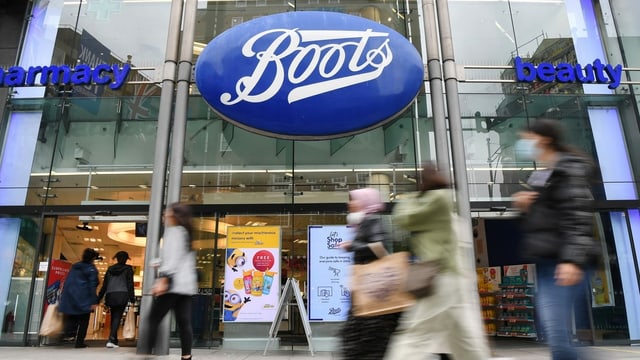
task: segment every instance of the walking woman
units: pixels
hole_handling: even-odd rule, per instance
[[[536,308],[543,332],[550,348],[553,360],[577,360],[579,356],[572,345],[571,326],[574,301],[586,291],[585,274],[593,265],[600,253],[593,235],[593,214],[590,184],[594,169],[590,159],[563,144],[561,124],[557,120],[541,118],[534,121],[521,135],[521,139],[516,145],[516,153],[520,158],[535,161],[541,169],[532,173],[527,182],[528,190],[513,194],[514,204],[522,212],[524,231],[524,258],[536,263],[537,285]]]
[[[88,346],[85,342],[91,313],[95,310],[98,300],[96,292],[98,284],[98,271],[93,262],[99,258],[99,254],[94,250],[90,248],[86,248],[83,252],[81,261],[72,265],[71,269],[64,282],[58,310],[65,315],[65,336],[75,336],[75,348],[85,348]]]
[[[160,255],[158,277],[152,288],[152,294],[156,297],[152,305],[148,320],[148,332],[146,342],[150,347],[154,346],[160,322],[170,310],[174,311],[180,335],[182,359],[191,359],[192,341],[192,297],[197,291],[197,277],[195,265],[195,254],[191,245],[192,235],[191,208],[187,204],[173,203],[168,206],[164,214],[165,230]],[[149,348],[145,352],[152,355],[153,349]]]
[[[419,192],[402,199],[395,205],[393,212],[394,224],[410,232],[409,246],[413,253],[422,261],[440,261],[441,270],[434,280],[432,294],[417,300],[415,305],[403,313],[397,331],[393,335],[386,358],[394,360],[423,360],[427,358],[440,358],[434,354],[451,353],[455,360],[486,360],[490,358],[478,305],[469,298],[472,290],[469,274],[463,274],[458,264],[457,256],[458,240],[455,236],[453,225],[453,194],[446,177],[438,173],[432,164],[426,162],[423,166],[419,184]]]
[[[98,295],[98,301],[102,300],[103,296],[105,299],[105,305],[108,306],[111,316],[109,340],[106,345],[107,348],[119,348],[117,335],[123,314],[127,306],[127,303],[134,304],[135,300],[133,278],[134,272],[132,266],[125,264],[130,259],[129,254],[125,251],[118,251],[114,257],[117,261],[117,263],[109,267],[105,274],[101,289]],[[133,311],[131,307],[129,311]]]
[[[381,201],[380,193],[374,188],[355,189],[349,192],[349,213],[346,221],[353,226],[357,226],[356,234],[354,240],[342,246],[346,250],[354,253],[354,264],[366,264],[378,258],[370,246],[381,246],[384,250],[384,244],[390,241],[389,233],[379,213],[386,206]],[[367,317],[357,317],[350,311],[342,333],[342,358],[352,360],[378,360],[384,357],[389,339],[397,324],[400,314],[396,313]]]

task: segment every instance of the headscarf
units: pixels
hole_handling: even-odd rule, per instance
[[[385,204],[381,201],[381,197],[379,191],[373,188],[362,188],[360,189],[356,189],[349,192],[350,199],[356,201],[361,209],[361,211],[367,214],[374,213],[384,210]]]

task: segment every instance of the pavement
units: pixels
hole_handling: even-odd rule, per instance
[[[143,360],[148,359],[167,360],[180,358],[180,349],[176,348],[170,349],[170,354],[165,356],[150,356],[137,355],[135,347],[122,347],[115,349],[109,349],[102,345],[92,344],[89,348],[77,349],[67,346],[11,347],[0,347],[0,359],[51,360],[109,360],[120,359]],[[194,349],[192,355],[195,360],[207,359],[226,360],[254,360],[270,358],[278,360],[299,359],[329,360],[339,359],[339,354],[335,352],[315,352],[313,357],[306,346],[291,346],[286,348],[282,347],[276,350],[271,350],[263,357],[263,351],[231,350],[222,348]],[[538,343],[526,343],[511,342],[493,345],[493,360],[505,360],[509,359],[526,360],[549,360],[550,356],[546,347]],[[640,360],[640,347],[626,346],[598,346],[596,347],[581,347],[580,349],[586,356],[582,359],[605,360]]]

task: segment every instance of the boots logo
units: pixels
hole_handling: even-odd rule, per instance
[[[245,44],[242,50],[243,55],[249,58],[254,57],[257,63],[251,74],[238,80],[235,87],[238,94],[224,93],[220,99],[223,104],[230,105],[243,101],[258,103],[267,101],[280,91],[285,80],[294,85],[288,94],[288,104],[297,101],[345,87],[376,79],[393,58],[387,39],[377,48],[364,52],[368,39],[372,37],[388,37],[388,33],[372,33],[371,28],[364,31],[345,32],[339,31],[307,31],[277,29],[263,32],[256,35]],[[265,43],[265,49],[254,49],[255,43],[270,34],[278,34],[272,43]],[[252,94],[260,80],[268,82],[267,87],[262,93]],[[345,65],[354,74],[340,78],[334,78]],[[318,74],[322,80],[316,83],[304,85],[312,74]],[[343,40],[343,43],[330,43],[319,47],[314,41]],[[288,56],[292,59],[286,75],[283,62]],[[273,74],[267,79],[262,79],[270,66],[274,68]],[[345,58],[349,47],[354,47],[350,59]],[[305,63],[305,69],[302,64],[307,56],[311,59]]]
[[[363,18],[338,13],[309,11],[280,14],[258,18],[230,29],[211,41],[201,54],[196,65],[196,83],[203,97],[220,116],[246,129],[276,137],[296,139],[318,139],[338,137],[361,132],[379,125],[401,113],[414,99],[422,85],[423,73],[422,61],[414,46],[394,30]]]

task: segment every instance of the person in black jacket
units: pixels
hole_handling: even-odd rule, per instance
[[[371,249],[372,244],[381,245],[390,241],[390,236],[379,212],[385,209],[385,205],[381,201],[380,193],[376,189],[370,188],[364,188],[349,191],[349,213],[346,221],[353,226],[357,226],[356,234],[353,241],[343,244],[342,248],[347,251],[353,252],[355,264],[366,264],[378,258]],[[366,317],[360,316],[354,316],[351,309],[342,331],[342,359],[371,360],[383,359],[389,340],[399,321],[400,313],[396,313]]]
[[[86,336],[91,312],[96,308],[98,302],[96,292],[98,284],[98,271],[93,262],[100,258],[98,253],[91,248],[87,248],[83,251],[82,260],[72,265],[71,269],[64,282],[59,305],[58,310],[65,315],[64,321],[65,325],[65,335],[70,336],[75,336],[75,348],[84,348],[88,346],[84,342]]]
[[[570,325],[574,302],[585,290],[585,275],[598,255],[597,244],[593,236],[593,216],[590,182],[594,169],[591,161],[585,156],[570,148],[562,142],[562,127],[556,119],[537,119],[521,134],[521,138],[516,145],[516,155],[522,158],[535,161],[539,169],[531,174],[526,184],[527,190],[513,194],[514,205],[522,211],[524,236],[523,254],[526,259],[535,262],[537,275],[537,311],[543,332],[550,347],[553,360],[573,360],[579,357],[572,345]]]
[[[110,267],[106,271],[101,289],[98,295],[98,301],[102,300],[103,296],[105,299],[105,304],[109,307],[111,315],[110,332],[109,339],[106,345],[107,348],[119,348],[117,334],[124,311],[128,303],[134,304],[135,300],[133,278],[134,273],[132,267],[125,262],[130,259],[129,254],[125,251],[118,251],[114,257],[118,262]]]

